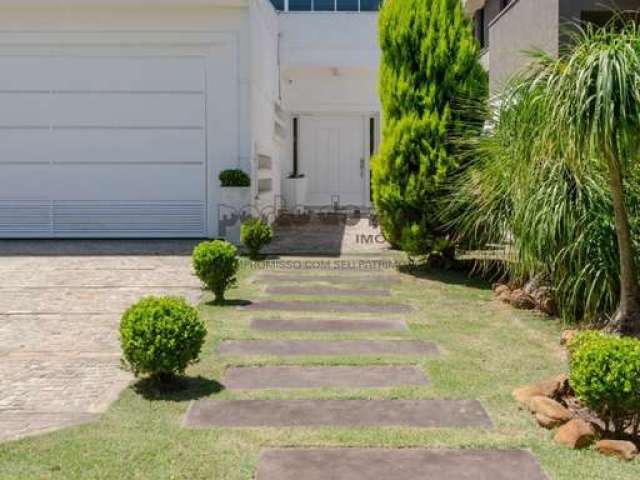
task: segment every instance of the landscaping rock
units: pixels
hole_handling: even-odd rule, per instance
[[[511,300],[511,292],[509,291],[503,291],[503,292],[497,295],[496,294],[496,299],[501,302],[505,303],[510,304]]]
[[[534,396],[529,400],[528,405],[529,410],[536,415],[539,414],[543,417],[559,422],[561,424],[565,423],[573,417],[572,413],[566,408],[558,402],[550,398],[543,396]]]
[[[531,310],[535,308],[536,304],[535,299],[531,295],[520,289],[512,292],[510,301],[511,305],[518,309],[525,310]]]
[[[536,276],[528,281],[523,288],[523,291],[529,295],[534,296],[537,291],[544,287],[543,286],[544,281],[542,277]]]
[[[531,398],[538,396],[543,396],[544,392],[540,389],[538,385],[527,385],[516,389],[512,392],[512,396],[516,402],[520,404],[521,408],[529,409],[528,405]]]
[[[560,344],[564,346],[567,346],[574,337],[579,333],[578,330],[564,330],[561,335]]]
[[[538,300],[538,306],[539,310],[547,315],[552,316],[556,315],[557,311],[557,306],[555,301],[552,296],[547,296]]]
[[[540,395],[551,398],[556,398],[565,388],[568,382],[568,376],[563,373],[550,378],[544,380],[540,382],[535,385],[541,393]]]
[[[496,296],[497,297],[505,293],[511,294],[511,290],[508,285],[502,284],[497,284],[494,291]]]
[[[548,417],[546,415],[539,413],[535,413],[535,417],[539,425],[544,428],[549,429],[553,429],[565,423],[564,421]]]
[[[618,457],[618,458],[629,461],[634,459],[638,454],[638,449],[633,443],[628,441],[606,440],[601,440],[595,443],[596,448],[601,454]]]
[[[586,447],[593,443],[595,436],[595,431],[592,425],[580,419],[573,419],[559,428],[559,429],[553,440],[557,443],[573,449],[577,449]]]

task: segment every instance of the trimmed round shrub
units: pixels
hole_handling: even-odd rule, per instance
[[[239,263],[236,247],[230,243],[222,240],[204,242],[200,244],[194,249],[193,256],[193,264],[196,274],[209,290],[213,292],[215,296],[215,301],[219,303],[224,301],[226,291],[237,284],[236,277],[239,267]]]
[[[250,257],[254,259],[258,256],[261,249],[272,242],[273,238],[273,228],[259,218],[251,218],[242,225],[241,230],[241,241],[245,247],[249,250]]]
[[[219,178],[222,187],[248,187],[251,185],[251,181],[249,175],[243,171],[238,169],[228,169],[230,170],[225,170],[220,173]]]
[[[189,365],[197,362],[207,333],[205,324],[199,317],[198,311],[181,298],[167,297],[146,297],[129,308],[121,318],[120,331],[121,344],[124,354],[124,362],[136,376],[147,374],[165,383],[176,375],[181,375]]]
[[[570,383],[577,396],[584,404],[595,412],[605,421],[607,430],[620,435],[629,427],[637,428],[640,415],[640,340],[606,335],[598,332],[586,332],[576,336],[570,343],[569,347],[571,354]]]

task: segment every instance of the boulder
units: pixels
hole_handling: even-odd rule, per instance
[[[564,424],[573,418],[572,413],[565,407],[558,402],[550,398],[543,396],[533,396],[529,401],[527,406],[531,412],[537,415],[540,415],[551,420],[555,420],[560,424]]]
[[[610,440],[601,440],[595,443],[596,450],[602,454],[617,457],[621,459],[629,461],[634,459],[638,454],[638,450],[634,443],[628,441]]]
[[[496,294],[496,299],[501,302],[509,304],[511,301],[511,292],[509,291],[505,291],[501,293],[497,295]]]
[[[564,346],[568,345],[571,340],[579,333],[578,330],[564,330],[561,335],[560,344]]]
[[[560,427],[554,438],[554,441],[569,448],[576,449],[587,447],[595,440],[595,431],[592,425],[581,419],[573,419]]]
[[[565,423],[565,421],[548,417],[545,415],[540,413],[536,413],[535,416],[538,424],[542,427],[548,429],[553,429]]]
[[[544,395],[544,391],[543,393],[537,385],[526,385],[528,386],[523,386],[516,389],[512,392],[512,396],[517,403],[521,406],[521,408],[529,409],[529,402],[531,398],[538,396]]]
[[[544,282],[542,277],[537,276],[531,279],[527,282],[523,288],[524,292],[532,296],[534,296],[536,292],[543,288]]]
[[[533,310],[536,306],[535,299],[531,295],[527,293],[523,290],[519,289],[512,292],[510,301],[511,305],[518,309],[525,310]]]
[[[496,297],[499,297],[501,294],[506,293],[510,294],[511,290],[507,285],[503,284],[497,284],[494,290]]]
[[[565,388],[567,384],[568,380],[568,376],[564,373],[549,378],[537,383],[536,386],[541,393],[539,394],[550,398],[556,398]]]
[[[549,316],[554,316],[557,312],[557,307],[554,299],[550,296],[545,296],[538,300],[538,306],[539,310]]]

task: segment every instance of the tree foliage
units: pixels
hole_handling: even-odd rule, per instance
[[[373,188],[375,205],[386,237],[395,246],[403,248],[411,253],[428,253],[437,235],[442,233],[436,217],[442,186],[450,174],[460,166],[460,157],[454,153],[455,143],[451,141],[459,128],[479,130],[481,123],[468,105],[487,95],[487,77],[479,62],[479,48],[473,36],[470,23],[459,0],[386,0],[380,14],[379,38],[382,54],[380,89],[384,120],[383,144],[373,163]]]

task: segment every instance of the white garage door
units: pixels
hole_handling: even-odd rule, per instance
[[[41,56],[0,56],[0,237],[197,237],[205,235],[206,198],[205,57],[194,56],[130,55],[94,56],[76,51],[72,54]]]

